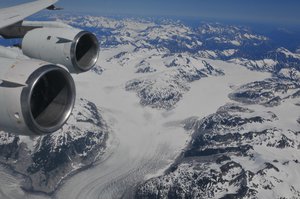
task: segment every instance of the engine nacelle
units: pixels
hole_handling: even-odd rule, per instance
[[[22,135],[42,135],[51,133],[56,131],[62,127],[69,117],[72,111],[75,101],[75,85],[73,79],[68,71],[62,67],[38,60],[20,60],[4,58],[0,58],[0,128],[5,131]]]
[[[24,36],[22,43],[22,50],[24,54],[32,58],[43,60],[49,62],[66,66],[71,73],[79,73],[87,71],[91,69],[96,63],[98,59],[99,49],[99,43],[95,35],[89,32],[77,29],[71,28],[38,28],[30,31]]]

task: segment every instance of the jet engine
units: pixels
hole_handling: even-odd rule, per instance
[[[42,135],[51,133],[60,129],[70,116],[75,102],[75,84],[69,72],[63,67],[43,61],[30,59],[26,60],[11,59],[5,58],[0,58],[0,128],[5,131],[23,135]]]
[[[91,69],[96,63],[98,59],[99,48],[99,44],[97,39],[95,35],[89,32],[77,29],[71,28],[49,28],[45,27],[43,28],[38,28],[28,31],[25,35],[22,42],[22,49],[23,53],[29,57],[42,60],[49,62],[66,66],[71,73],[79,73],[87,71]]]

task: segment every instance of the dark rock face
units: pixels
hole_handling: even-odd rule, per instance
[[[0,162],[9,166],[14,171],[22,174],[28,179],[22,188],[31,191],[40,191],[46,193],[52,193],[65,177],[79,170],[92,164],[103,154],[106,147],[106,142],[108,135],[108,127],[102,117],[100,112],[94,103],[80,98],[78,105],[74,109],[72,115],[63,129],[56,133],[40,137],[32,138],[17,136],[1,132],[0,137]]]
[[[1,134],[1,140],[2,140],[0,144],[0,153],[1,157],[2,157],[7,160],[7,159],[11,158],[13,159],[17,159],[18,157],[18,150],[19,146],[18,144],[20,139],[18,138],[20,137],[16,137],[13,135],[5,133],[4,135],[4,132],[2,136]]]
[[[151,67],[147,66],[148,67],[141,68],[140,67],[137,71],[137,73],[146,73],[155,72],[155,69],[151,69]]]
[[[103,72],[103,68],[100,67],[100,66],[96,66],[91,69],[94,73],[95,73],[99,75],[101,75]]]

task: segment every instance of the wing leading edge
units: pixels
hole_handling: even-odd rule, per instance
[[[50,6],[51,6],[59,0],[37,0],[39,1],[35,1],[11,7],[5,8],[0,9],[0,29],[9,26],[18,22],[21,21],[27,17],[32,15]]]

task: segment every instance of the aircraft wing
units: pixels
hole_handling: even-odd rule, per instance
[[[39,1],[35,1],[18,5],[16,6],[5,8],[0,9],[0,29],[11,25],[23,20],[24,19],[52,5],[58,1],[59,0],[37,0]]]

